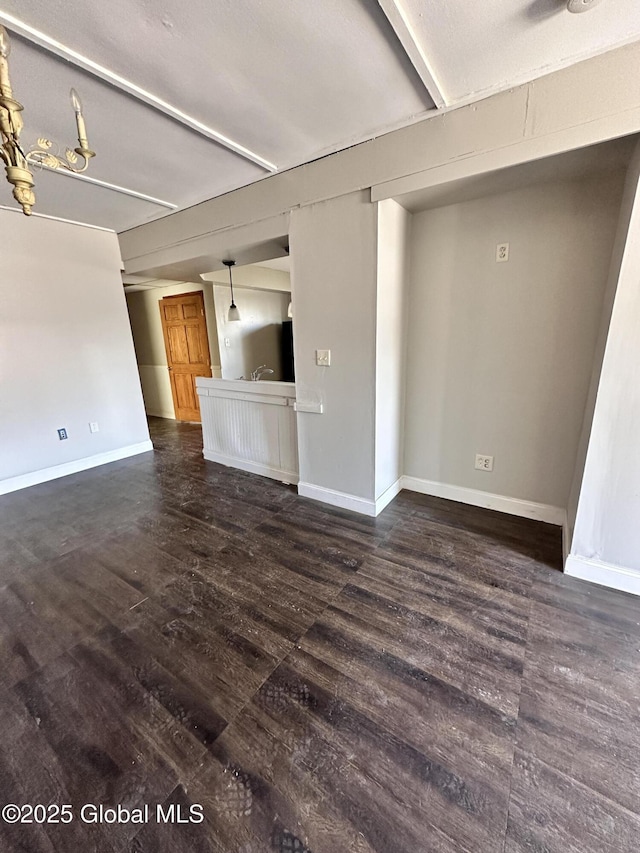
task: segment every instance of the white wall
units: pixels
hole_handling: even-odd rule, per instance
[[[0,210],[0,251],[2,258],[0,329],[0,380],[2,415],[0,419],[0,491],[7,491],[114,458],[151,448],[120,274],[121,262],[116,234],[56,221]],[[69,439],[60,442],[56,429],[67,428]],[[91,434],[88,423],[97,421],[100,432]],[[64,470],[50,471],[57,466],[66,466]]]
[[[409,258],[412,216],[394,200],[389,199],[378,202],[376,324],[375,491],[376,501],[395,485],[403,474],[403,444],[406,340],[406,308],[409,277]]]
[[[640,156],[636,155],[629,171],[628,179],[634,189],[628,233],[622,259],[600,379],[578,505],[571,551],[566,570],[571,574],[640,594],[640,441],[640,205]]]
[[[577,453],[567,511],[567,523],[564,546],[566,555],[570,552],[585,464],[604,356],[616,292],[627,242],[637,189],[638,175],[640,168],[640,144],[638,144],[627,171],[618,222],[601,315],[599,332],[595,352],[590,384]]]
[[[324,499],[322,489],[340,493],[332,496],[338,503],[344,495],[361,500],[365,511],[369,511],[374,498],[375,307],[376,273],[376,214],[364,191],[292,211],[290,229],[291,275],[294,310],[294,337],[297,401],[304,403],[323,403],[324,414],[298,412],[298,429],[301,493]],[[315,358],[316,349],[331,349],[331,367],[318,367]]]
[[[264,363],[275,372],[265,375],[263,379],[282,380],[281,338],[283,321],[287,319],[287,311],[291,294],[277,291],[234,287],[235,302],[240,313],[241,321],[227,322],[230,303],[230,289],[228,285],[214,284],[213,289],[218,339],[220,343],[221,376],[226,379],[250,378],[251,372]]]
[[[167,364],[167,359],[159,307],[159,301],[165,297],[193,292],[203,292],[207,328],[213,377],[220,376],[220,362],[212,286],[186,282],[183,284],[126,293],[126,298],[144,399],[146,414],[167,418],[176,419]]]
[[[405,456],[405,475],[423,480],[495,494],[557,508],[560,519],[568,502],[621,197],[622,174],[612,177],[535,186],[414,215],[409,314]],[[475,453],[495,456],[492,473],[474,470]],[[496,264],[496,244],[510,242],[510,261]]]

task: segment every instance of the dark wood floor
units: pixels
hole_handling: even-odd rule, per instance
[[[640,610],[637,599],[566,578],[559,572],[560,538],[556,528],[404,492],[376,521],[299,498],[292,488],[202,461],[200,429],[157,420],[151,424],[156,452],[0,498],[0,804],[71,804],[75,810],[72,824],[12,825],[0,820],[0,850],[7,853],[376,853],[489,852],[617,853],[640,850],[640,676]],[[153,810],[147,824],[83,824],[78,813],[84,803],[139,808],[143,805],[203,806],[204,823],[158,824]]]

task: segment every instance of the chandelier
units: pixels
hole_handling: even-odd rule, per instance
[[[75,173],[85,172],[95,152],[89,149],[81,102],[75,90],[71,89],[71,99],[76,118],[78,138],[78,147],[72,150],[68,147],[63,156],[59,156],[51,151],[53,143],[45,138],[39,138],[26,154],[20,144],[20,135],[23,125],[21,113],[24,106],[14,99],[9,77],[8,58],[10,51],[10,43],[6,29],[0,24],[0,133],[1,137],[0,156],[4,162],[8,181],[13,185],[13,196],[20,205],[25,215],[31,214],[35,200],[33,175],[29,166],[33,164],[54,169],[62,168]],[[80,157],[83,162],[77,166]]]

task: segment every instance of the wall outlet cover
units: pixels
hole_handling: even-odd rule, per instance
[[[509,261],[509,242],[497,244],[496,251],[496,263],[502,263]]]
[[[99,432],[99,424],[96,422],[90,422],[89,424],[89,428],[91,433],[95,433]]]
[[[475,459],[475,469],[489,472],[493,471],[494,457],[486,455],[476,454]]]
[[[316,366],[330,366],[331,362],[331,351],[327,349],[317,349],[316,352]]]

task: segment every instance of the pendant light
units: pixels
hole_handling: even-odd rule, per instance
[[[233,292],[232,273],[231,268],[235,265],[235,261],[231,260],[223,260],[223,264],[228,267],[231,293],[231,303],[228,314],[228,322],[236,321],[240,321],[240,313],[234,302]]]

